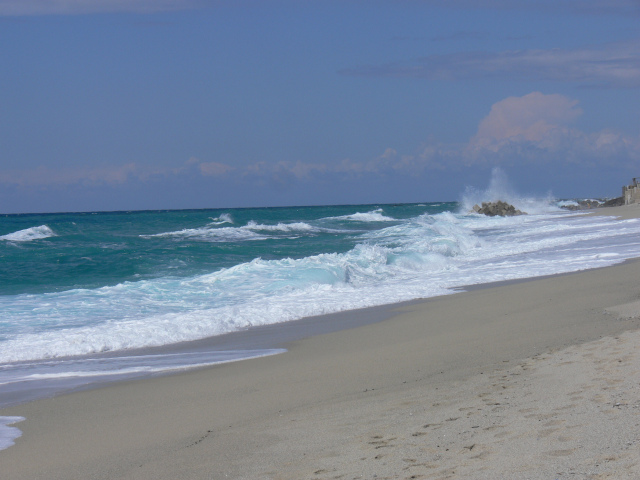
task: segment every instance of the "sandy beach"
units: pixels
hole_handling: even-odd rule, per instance
[[[163,377],[121,383],[2,409],[0,415],[26,417],[18,426],[23,433],[14,446],[0,452],[1,479],[354,479],[464,478],[475,479],[561,479],[640,478],[640,260],[611,267],[551,277],[481,287],[396,308],[385,321],[290,342],[287,353]],[[640,217],[640,206],[598,210],[597,214],[613,214],[628,218]]]

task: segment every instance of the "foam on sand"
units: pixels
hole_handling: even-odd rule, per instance
[[[15,444],[15,439],[19,438],[23,434],[18,428],[10,426],[14,424],[25,420],[25,417],[15,416],[0,416],[0,450],[5,449]]]

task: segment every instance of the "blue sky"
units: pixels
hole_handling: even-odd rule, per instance
[[[441,201],[460,199],[466,186],[486,187],[495,166],[505,172],[514,188],[522,193],[568,197],[618,196],[622,185],[640,174],[640,2],[636,0],[455,0],[441,1],[419,0],[260,0],[0,0],[0,213]]]

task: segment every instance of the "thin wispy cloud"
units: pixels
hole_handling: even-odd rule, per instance
[[[635,88],[640,87],[640,39],[631,41],[611,43],[602,46],[571,49],[536,49],[494,52],[464,52],[440,55],[432,55],[411,61],[386,64],[377,66],[371,65],[342,70],[341,73],[348,75],[376,77],[403,77],[450,81],[459,80],[475,80],[485,78],[496,78],[509,80],[569,82],[591,87],[620,87]]]
[[[111,186],[140,181],[145,182],[150,180],[196,174],[207,177],[221,177],[235,169],[231,166],[223,163],[213,162],[205,162],[193,157],[182,164],[175,166],[155,166],[132,162],[107,166],[52,168],[43,165],[33,169],[11,170],[0,171],[0,184],[24,187],[55,186],[83,185],[87,186],[110,185]]]
[[[491,0],[480,2],[476,0],[448,0],[444,3],[440,0],[404,0],[410,2],[428,4],[441,8],[491,10],[517,10],[551,12],[557,13],[562,12],[592,15],[619,15],[640,14],[640,2],[636,0],[585,0],[581,1],[571,0]]]
[[[150,0],[0,0],[0,15],[19,16],[26,15],[79,14],[125,12],[150,13],[161,11],[188,9],[213,3],[235,5],[237,0]],[[448,0],[444,3],[440,0],[402,0],[408,3],[417,3],[430,4],[439,8],[452,8],[508,10],[526,10],[558,13],[563,12],[594,15],[640,15],[640,3],[636,0],[586,0],[582,1],[570,0],[493,0],[481,2],[474,0]]]
[[[191,9],[204,5],[204,0],[0,0],[0,16],[60,15],[70,15],[123,12],[140,13],[150,13],[166,11]]]
[[[491,37],[488,32],[472,31],[459,31],[446,35],[441,35],[430,37],[429,41],[436,42],[454,41],[467,40],[478,40],[476,41],[485,40]]]
[[[105,167],[59,168],[52,169],[44,165],[34,169],[14,170],[7,170],[0,172],[0,184],[24,187],[38,187],[54,185],[58,186],[83,185],[112,185],[123,184],[133,178],[139,178],[148,174],[140,172],[140,169],[134,162],[120,165]]]
[[[585,132],[571,126],[572,122],[584,113],[576,100],[559,94],[547,94],[533,92],[520,97],[509,97],[495,103],[486,116],[479,121],[476,134],[467,141],[459,144],[445,144],[434,140],[413,152],[399,152],[393,148],[387,148],[376,157],[359,159],[345,158],[312,163],[301,160],[282,160],[270,163],[263,161],[240,165],[215,161],[203,161],[194,157],[177,166],[159,166],[129,163],[105,167],[59,168],[54,169],[43,166],[33,169],[0,172],[0,185],[23,187],[118,186],[129,184],[141,184],[176,180],[195,181],[199,179],[229,185],[272,185],[289,188],[296,183],[312,183],[324,178],[332,181],[350,181],[356,179],[387,178],[414,178],[436,171],[458,171],[472,165],[481,165],[569,164],[583,167],[622,166],[626,168],[635,166],[640,159],[640,136],[631,136],[609,129],[593,132]]]

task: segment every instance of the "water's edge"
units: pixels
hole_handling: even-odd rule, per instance
[[[431,302],[444,296],[437,296],[308,317],[297,320],[274,324],[255,326],[241,330],[201,339],[154,347],[150,347],[82,356],[61,358],[55,360],[104,360],[108,362],[124,357],[131,358],[137,357],[142,361],[150,356],[196,356],[200,359],[209,358],[209,362],[186,363],[180,368],[173,368],[156,371],[117,375],[97,375],[82,382],[72,379],[51,380],[50,385],[42,388],[25,390],[17,392],[5,388],[0,394],[0,408],[17,405],[40,399],[106,386],[110,384],[159,376],[172,375],[190,370],[215,367],[217,365],[234,361],[243,361],[286,352],[293,342],[316,336],[342,331],[389,320],[401,313],[406,307]],[[589,271],[610,268],[630,263],[640,263],[640,257],[625,260],[615,265],[564,273],[462,286],[451,291],[452,296],[459,293],[529,282],[550,278],[569,276]]]

